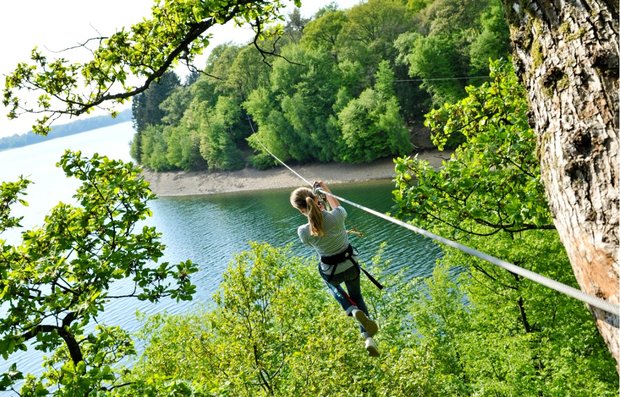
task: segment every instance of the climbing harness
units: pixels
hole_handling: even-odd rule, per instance
[[[329,256],[321,256],[320,261],[327,265],[331,266],[331,271],[328,277],[327,282],[331,281],[338,265],[348,260],[353,263],[356,267],[362,271],[377,288],[382,289],[384,288],[382,284],[378,281],[368,272],[361,266],[355,258],[357,253],[350,243],[347,248],[343,251],[337,254]]]

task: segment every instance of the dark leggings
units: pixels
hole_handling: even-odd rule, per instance
[[[340,304],[347,314],[347,315],[351,315],[353,309],[357,308],[363,311],[370,318],[367,307],[362,296],[360,285],[360,270],[359,266],[353,266],[345,271],[332,276],[331,281],[328,281],[329,276],[324,274],[320,270],[320,263],[319,266],[319,272],[324,280],[330,291],[334,297]],[[360,325],[360,332],[365,334],[365,329]],[[340,284],[344,283],[346,287],[346,293]]]

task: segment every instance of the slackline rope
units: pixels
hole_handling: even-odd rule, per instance
[[[466,253],[484,260],[490,263],[535,282],[581,301],[616,316],[620,315],[620,305],[614,304],[592,295],[587,294],[582,291],[513,264],[497,258],[480,251],[404,222],[331,193],[318,189],[322,193],[332,196],[339,200],[371,214],[419,234]],[[290,167],[269,150],[260,140],[256,141],[273,157],[295,175],[311,187],[314,185]]]

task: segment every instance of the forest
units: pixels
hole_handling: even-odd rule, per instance
[[[231,261],[211,305],[187,314],[148,316],[137,336],[115,326],[95,324],[98,316],[110,300],[190,300],[196,290],[190,279],[198,265],[189,260],[174,264],[161,261],[164,249],[157,231],[141,223],[151,215],[148,202],[155,199],[136,164],[67,152],[59,163],[66,175],[81,180],[76,203],[55,206],[41,227],[23,232],[21,243],[12,245],[0,239],[0,303],[7,313],[0,323],[0,354],[6,359],[19,350],[37,349],[46,354],[41,374],[24,374],[14,365],[0,377],[0,389],[26,396],[478,396],[617,396],[619,384],[616,363],[596,325],[594,315],[583,303],[446,246],[431,277],[411,279],[385,271],[384,244],[362,262],[390,288],[379,290],[363,284],[371,313],[381,327],[376,339],[383,353],[380,358],[370,358],[359,346],[359,335],[326,292],[312,260],[292,256],[289,248],[254,242]],[[290,162],[363,162],[386,156],[395,157],[394,216],[553,279],[578,288],[567,250],[558,232],[543,181],[536,134],[530,123],[531,106],[512,59],[504,6],[496,0],[370,0],[348,10],[327,7],[307,21],[294,11],[281,27],[267,32],[259,47],[225,45],[214,49],[204,70],[196,71],[184,83],[170,71],[136,96],[132,106],[137,133],[130,149],[139,165],[155,170],[231,170],[249,165],[260,168],[275,165],[267,150]],[[1,183],[0,231],[20,226],[10,209],[23,198],[28,179]],[[414,155],[423,144],[454,152],[439,170]],[[201,9],[169,4],[154,19],[200,14]],[[132,287],[127,295],[110,293],[110,284],[125,279]],[[239,9],[249,15],[263,15],[272,9]]]
[[[464,98],[467,85],[479,85],[488,79],[489,59],[508,58],[510,49],[507,26],[500,1],[486,1],[441,2],[426,6],[424,2],[371,1],[346,10],[339,10],[333,5],[322,9],[311,19],[303,19],[298,10],[288,15],[281,34],[258,43],[265,50],[277,49],[277,56],[266,58],[252,45],[223,45],[213,49],[205,69],[192,73],[183,84],[174,72],[168,72],[145,92],[134,97],[132,108],[137,133],[132,145],[132,156],[140,165],[157,171],[180,170],[235,170],[249,165],[260,169],[276,164],[267,149],[283,160],[297,163],[318,162],[369,162],[379,158],[410,154],[414,151],[433,147],[423,123],[425,114],[431,109]]]

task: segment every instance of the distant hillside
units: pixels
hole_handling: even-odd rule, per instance
[[[116,118],[109,116],[97,116],[60,125],[53,127],[49,134],[45,136],[38,135],[31,132],[22,135],[16,134],[8,137],[0,138],[0,151],[29,145],[34,144],[52,139],[63,137],[80,133],[95,129],[112,125],[131,120],[132,113],[130,108],[119,113]]]

